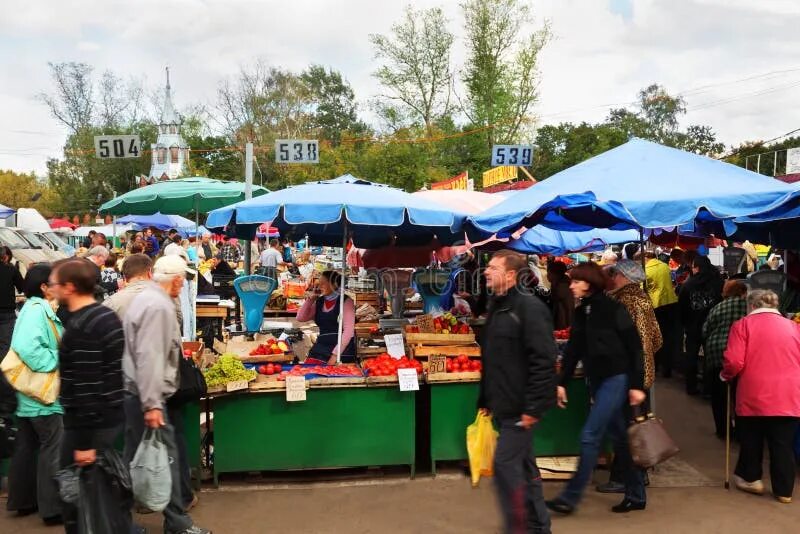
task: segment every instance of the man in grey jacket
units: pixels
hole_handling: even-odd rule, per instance
[[[159,429],[171,459],[172,491],[171,501],[164,511],[164,534],[205,534],[211,532],[195,526],[183,506],[181,492],[180,460],[174,429],[168,418],[166,402],[176,392],[179,381],[179,360],[182,356],[180,330],[176,318],[176,311],[173,299],[179,295],[189,268],[180,256],[165,256],[156,261],[153,270],[153,280],[144,284],[139,293],[133,298],[124,314],[123,324],[126,339],[123,360],[123,371],[126,394],[125,403],[126,426],[125,435],[125,461],[131,461],[140,442],[145,428]]]
[[[115,311],[122,321],[131,303],[145,288],[150,286],[150,281],[152,278],[153,260],[144,254],[133,254],[125,259],[122,269],[122,274],[126,286],[109,297],[102,303],[107,307]]]

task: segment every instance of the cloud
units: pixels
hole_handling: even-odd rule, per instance
[[[170,65],[177,106],[214,103],[219,82],[236,74],[241,66],[262,58],[274,65],[299,71],[313,62],[338,68],[352,84],[363,105],[380,90],[371,74],[378,68],[367,35],[387,32],[402,15],[405,3],[368,0],[279,0],[196,0],[127,2],[75,0],[65,3],[5,0],[4,11],[15,16],[0,18],[0,69],[6,73],[0,101],[0,166],[43,172],[47,155],[58,156],[66,134],[33,95],[51,89],[47,61],[87,61],[99,72],[110,69],[126,77],[145,77],[151,89],[162,86],[164,66]],[[685,95],[690,110],[685,122],[711,124],[726,143],[733,144],[746,139],[769,138],[799,126],[800,116],[796,102],[800,70],[723,85],[718,84],[772,71],[797,67],[795,29],[800,22],[800,2],[785,0],[758,2],[741,0],[542,0],[532,3],[537,22],[527,28],[532,32],[545,18],[551,22],[555,38],[542,53],[540,99],[535,111],[544,123],[604,119],[609,107],[634,101],[639,90],[653,82],[663,83],[671,93],[715,84]],[[414,8],[442,7],[457,38],[452,60],[460,68],[466,58],[459,0],[416,0]],[[11,129],[44,132],[37,135],[14,133]]]

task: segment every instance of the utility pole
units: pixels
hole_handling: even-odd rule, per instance
[[[248,200],[252,198],[253,169],[253,144],[249,142],[246,143],[245,164],[245,200]],[[247,240],[245,244],[244,257],[244,261],[245,275],[251,275],[251,270],[252,259],[251,256],[251,241]]]

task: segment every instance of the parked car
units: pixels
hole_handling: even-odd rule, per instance
[[[49,262],[48,258],[42,251],[31,247],[29,243],[18,234],[10,228],[0,227],[0,245],[5,245],[11,249],[14,262],[19,264],[21,273],[25,275],[29,266],[36,263]]]
[[[65,241],[55,232],[52,232],[36,233],[45,244],[49,245],[54,250],[64,253],[68,257],[73,257],[76,253],[76,249]]]
[[[46,244],[32,231],[19,228],[10,228],[14,231],[30,244],[31,248],[38,250],[46,257],[46,261],[56,261],[67,258],[67,255],[62,252],[53,250],[51,247]]]

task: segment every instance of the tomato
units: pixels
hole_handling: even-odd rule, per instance
[[[446,362],[446,372],[453,372],[453,364],[451,360],[449,358]]]
[[[457,357],[457,359],[458,363],[462,365],[469,362],[469,359],[467,355],[462,354]]]
[[[274,365],[270,363],[265,366],[265,374],[269,375],[273,375],[275,371]]]

